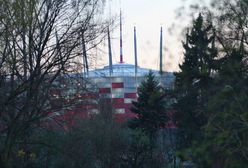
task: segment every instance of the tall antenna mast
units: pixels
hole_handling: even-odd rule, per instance
[[[84,66],[84,70],[86,74],[87,77],[88,75],[89,70],[87,56],[86,47],[85,43],[84,30],[82,30],[82,42],[83,56]]]
[[[136,32],[136,28],[134,25],[134,48],[135,62],[135,76],[137,76],[137,69],[138,65],[137,56],[137,43]]]
[[[161,26],[160,35],[160,72],[159,70],[161,77],[163,73],[163,29]]]
[[[56,28],[55,30],[56,44],[56,46],[58,53],[60,61],[60,66],[59,66],[62,70],[63,72],[64,68],[63,63],[64,65],[62,58],[61,47],[60,47],[58,34]]]
[[[109,59],[109,72],[111,77],[113,72],[112,63],[112,53],[111,46],[110,31],[108,26],[108,45]]]
[[[80,32],[81,38],[82,51],[83,57],[83,71],[85,76],[88,76],[89,72],[89,68],[88,63],[87,54],[85,40],[85,28],[82,27]],[[81,20],[80,9],[79,10],[80,4],[80,0],[77,0],[77,3],[75,0],[76,6],[76,8],[79,15],[79,19],[80,21]],[[79,22],[78,20],[78,25],[79,23]]]
[[[123,41],[122,36],[122,12],[120,8],[120,63],[123,63],[123,42],[122,39]]]

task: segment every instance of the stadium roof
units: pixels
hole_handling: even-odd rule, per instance
[[[135,65],[124,63],[118,63],[112,65],[112,73],[110,76],[110,68],[109,66],[105,66],[101,69],[97,69],[95,70],[89,71],[88,77],[122,77],[131,76],[135,77]],[[152,71],[156,76],[160,76],[159,71],[150,69],[142,68],[138,66],[137,69],[137,77],[142,77],[149,73],[149,71]],[[169,72],[165,72],[164,75],[168,75],[172,77],[174,76],[173,73]]]

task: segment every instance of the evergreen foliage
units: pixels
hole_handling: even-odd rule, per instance
[[[237,168],[246,167],[248,163],[248,145],[247,141],[248,123],[247,103],[248,99],[247,50],[246,34],[247,18],[246,12],[248,7],[246,1],[238,1],[232,4],[228,2],[225,5],[226,9],[222,7],[225,14],[220,15],[219,20],[223,25],[219,28],[217,36],[211,25],[205,24],[201,15],[193,22],[193,27],[190,33],[187,33],[186,41],[183,45],[185,50],[185,59],[183,63],[180,67],[181,71],[176,74],[176,88],[175,90],[177,101],[174,105],[176,110],[175,119],[178,125],[178,134],[177,138],[178,152],[183,159],[192,161],[200,168],[207,168],[211,167],[218,168]],[[218,50],[215,46],[215,38],[218,37]]]
[[[229,168],[242,167],[248,164],[247,153],[248,155],[247,131],[248,133],[247,121],[248,115],[247,111],[248,107],[247,100],[248,102],[248,89],[247,85],[248,80],[246,70],[246,65],[244,62],[246,56],[247,56],[243,49],[233,49],[231,55],[227,55],[221,59],[222,64],[219,69],[217,78],[215,76],[215,94],[211,95],[207,110],[208,110],[209,116],[208,123],[203,127],[204,140],[193,147],[195,150],[195,155],[200,155],[204,157],[196,160],[200,163],[205,163],[204,166],[208,167],[212,165],[225,167]]]
[[[137,117],[129,122],[129,127],[135,131],[137,132],[141,130],[148,139],[149,145],[148,151],[149,155],[148,163],[148,167],[158,167],[161,163],[161,161],[158,161],[158,158],[154,156],[155,154],[157,135],[158,130],[162,128],[165,128],[167,119],[167,115],[165,107],[164,96],[162,88],[156,78],[154,74],[150,71],[146,76],[144,81],[141,84],[138,91],[138,98],[136,102],[132,102],[133,106],[131,110]]]
[[[215,32],[212,25],[213,24],[205,23],[201,14],[200,13],[198,17],[193,23],[193,27],[190,33],[188,31],[186,37],[186,41],[183,45],[185,51],[184,56],[184,62],[179,66],[181,71],[178,73],[176,73],[176,87],[185,92],[189,91],[189,90],[194,84],[198,82],[202,85],[208,85],[210,78],[209,80],[211,74],[215,68],[215,59],[217,56],[217,50],[215,47]]]
[[[154,135],[158,129],[164,127],[167,119],[167,117],[164,105],[164,97],[161,86],[160,85],[155,76],[152,72],[148,72],[150,73],[145,77],[145,79],[141,84],[138,91],[138,97],[137,102],[132,102],[133,106],[131,109],[132,112],[138,116],[130,122],[129,126],[134,129],[138,128],[142,130],[148,134],[150,136],[154,136]]]
[[[176,78],[176,82],[177,102],[175,105],[176,110],[175,119],[177,123],[179,128],[178,133],[178,142],[179,148],[189,147],[193,141],[201,138],[200,133],[201,126],[205,125],[207,118],[206,113],[204,112],[207,101],[207,96],[209,93],[208,89],[212,81],[212,76],[214,72],[215,68],[215,60],[217,56],[217,51],[215,47],[215,32],[212,25],[213,24],[205,23],[201,14],[200,13],[198,17],[193,23],[193,27],[191,31],[187,33],[186,37],[186,41],[183,45],[185,51],[184,56],[184,62],[180,66],[181,71],[175,74]]]

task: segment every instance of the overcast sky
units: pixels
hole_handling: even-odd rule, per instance
[[[140,67],[150,68],[155,69],[159,69],[159,48],[160,28],[162,25],[164,32],[163,36],[164,44],[164,54],[163,69],[167,71],[173,71],[178,70],[178,63],[182,61],[183,56],[182,53],[181,40],[183,39],[180,34],[184,27],[192,21],[191,17],[185,15],[183,20],[176,19],[176,10],[183,6],[186,7],[190,3],[186,0],[118,0],[111,0],[106,4],[105,15],[108,17],[119,15],[120,8],[122,9],[123,27],[123,48],[124,62],[134,64],[133,30],[134,24],[137,30],[138,50],[138,63]],[[115,63],[119,62],[119,27],[111,34],[112,38],[113,62]],[[100,66],[108,64],[107,59],[108,61],[107,49],[106,53],[101,55],[103,61],[98,61],[98,66]],[[172,28],[174,23],[176,28]]]

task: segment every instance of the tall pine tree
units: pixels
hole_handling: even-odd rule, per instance
[[[136,128],[140,129],[144,132],[151,137],[155,136],[156,131],[160,128],[164,126],[167,120],[166,109],[165,111],[164,100],[164,95],[161,87],[158,81],[155,76],[152,72],[149,72],[145,79],[141,84],[138,91],[138,97],[137,101],[132,103],[134,105],[131,109],[132,112],[137,115],[137,118],[133,119],[129,124],[130,128],[136,129]]]
[[[167,119],[167,115],[165,107],[164,99],[164,95],[161,87],[154,74],[150,71],[143,82],[141,84],[138,91],[138,97],[137,101],[132,103],[133,105],[134,106],[130,109],[135,115],[136,113],[137,118],[131,120],[129,124],[129,128],[136,130],[140,130],[148,137],[149,141],[149,153],[150,157],[148,162],[149,166],[147,167],[156,167],[155,164],[157,164],[156,157],[153,156],[154,151],[157,137],[157,134],[156,134],[158,130],[165,127]]]
[[[208,100],[207,99],[209,93],[208,89],[212,81],[212,76],[214,72],[215,68],[215,60],[217,56],[217,51],[215,47],[215,32],[212,24],[205,23],[203,18],[201,14],[199,14],[198,18],[193,21],[193,26],[191,31],[187,33],[186,37],[186,41],[183,45],[185,51],[184,54],[184,62],[180,66],[180,72],[175,73],[176,78],[175,89],[178,95],[177,99],[177,103],[175,105],[176,111],[175,116],[175,120],[177,124],[178,128],[178,147],[181,149],[186,148],[191,146],[193,141],[197,141],[201,136],[200,128],[206,123],[207,119],[207,115],[204,111],[206,105]]]
[[[248,102],[248,85],[247,66],[246,59],[248,55],[244,47],[244,43],[242,40],[239,48],[232,48],[230,54],[227,54],[219,60],[218,74],[215,78],[214,86],[212,88],[215,92],[208,98],[210,98],[207,109],[209,116],[208,122],[202,130],[204,134],[204,139],[193,148],[195,156],[203,156],[196,161],[202,166],[204,162],[205,167],[224,167],[229,168],[246,167],[248,163],[248,134],[247,136],[248,128],[248,115],[247,111],[248,107],[247,100]]]

